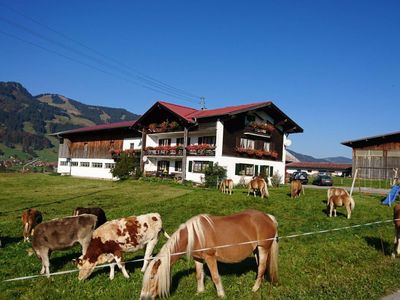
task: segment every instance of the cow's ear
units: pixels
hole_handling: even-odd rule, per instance
[[[76,258],[78,259],[72,259],[72,262],[75,266],[82,265],[82,259],[80,258]]]

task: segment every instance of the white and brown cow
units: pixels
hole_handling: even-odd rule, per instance
[[[95,227],[97,220],[97,216],[90,214],[81,214],[83,215],[67,217],[59,219],[54,219],[37,225],[33,234],[32,243],[32,248],[42,263],[41,275],[45,273],[49,276],[50,273],[49,268],[50,265],[49,260],[50,251],[67,249],[77,243],[81,244],[82,248],[82,254],[85,254],[91,239],[92,233]]]
[[[42,222],[42,216],[41,212],[34,208],[30,208],[26,210],[25,210],[22,215],[23,231],[24,242],[29,242],[29,238],[33,233],[34,229],[38,224]]]
[[[94,231],[87,252],[78,259],[77,264],[80,270],[78,278],[82,280],[86,279],[93,271],[96,265],[115,260],[125,277],[130,278],[124,266],[123,252],[133,252],[145,248],[144,264],[141,271],[144,272],[147,266],[153,250],[158,241],[159,232],[163,231],[161,216],[157,213],[150,213],[144,215],[127,217],[106,222]],[[114,279],[114,263],[110,267],[110,279]]]

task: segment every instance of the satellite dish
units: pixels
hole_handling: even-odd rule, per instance
[[[142,160],[144,161],[142,162],[147,162],[148,161],[148,157],[147,156],[143,156]]]
[[[288,147],[292,144],[292,141],[290,139],[286,139],[285,142],[285,146]]]

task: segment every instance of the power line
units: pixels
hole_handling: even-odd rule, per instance
[[[130,79],[103,69],[97,67],[87,63],[61,53],[30,41],[25,40],[20,37],[17,36],[6,32],[0,29],[0,33],[9,37],[23,42],[53,54],[57,55],[66,59],[85,66],[108,75],[111,76],[119,78],[137,85],[154,91],[160,93],[162,93],[171,97],[173,97],[180,100],[188,102],[193,103],[193,101],[190,101],[164,91],[156,90],[158,89],[138,83]]]
[[[118,70],[120,72],[135,78],[146,83],[146,89],[149,85],[153,86],[152,90],[157,89],[158,92],[173,94],[177,97],[199,99],[201,97],[182,89],[177,88],[165,82],[158,80],[124,64],[114,58],[107,56],[96,50],[86,45],[81,42],[71,38],[47,25],[40,22],[29,16],[24,14],[13,8],[0,2],[0,4],[4,7],[24,17],[54,33],[55,33],[72,42],[100,56],[105,59],[113,62],[118,66],[113,65],[106,61],[97,59],[58,41],[49,38],[32,30],[14,22],[4,18],[0,18],[5,22],[19,28],[48,42],[53,43],[63,48],[96,62]],[[130,71],[131,70],[139,75],[132,74]],[[121,65],[125,69],[120,68]]]

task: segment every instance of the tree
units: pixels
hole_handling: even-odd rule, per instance
[[[134,155],[130,155],[127,153],[122,152],[119,157],[114,167],[111,171],[113,176],[123,180],[127,179],[135,173],[135,169],[139,168],[138,167],[137,160],[135,156]]]
[[[218,165],[218,163],[213,164],[210,164],[208,168],[206,168],[205,173],[205,185],[208,187],[217,187],[217,186],[222,179],[226,178],[226,169]]]

